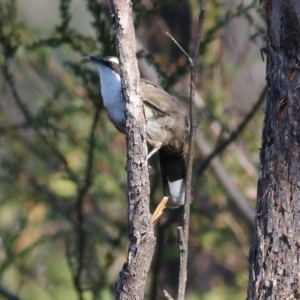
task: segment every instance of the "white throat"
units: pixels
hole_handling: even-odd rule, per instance
[[[101,92],[103,100],[104,105],[107,110],[109,115],[113,122],[125,124],[125,103],[122,97],[121,88],[121,80],[119,75],[108,67],[98,64],[98,69],[100,77]]]

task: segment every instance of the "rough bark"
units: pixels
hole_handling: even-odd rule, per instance
[[[294,0],[279,1],[275,0],[264,0],[263,7],[267,17],[268,31],[265,42],[266,46],[264,50],[267,58],[267,76],[268,92],[260,158],[261,162],[258,184],[255,229],[253,241],[250,253],[250,275],[248,289],[248,300],[257,299],[300,299],[300,190],[300,106],[300,75],[299,71],[300,55],[300,0]]]
[[[144,116],[142,100],[140,95],[139,80],[140,78],[136,58],[136,54],[135,37],[132,16],[131,2],[124,0],[117,1],[111,0],[111,9],[113,14],[117,46],[117,51],[119,55],[123,93],[126,99],[126,136],[128,153],[127,158],[128,189],[128,233],[130,242],[127,259],[120,274],[120,278],[117,285],[116,299],[143,299],[147,272],[149,271],[152,257],[154,252],[155,240],[153,226],[149,209],[150,191],[147,158],[146,132],[145,131],[146,125]]]

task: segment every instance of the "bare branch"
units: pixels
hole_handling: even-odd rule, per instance
[[[187,270],[188,269],[184,268],[184,258],[187,251],[187,245],[185,242],[183,229],[180,225],[177,229],[178,235],[178,242],[180,258],[179,270],[179,274],[181,274],[183,272],[187,272]],[[187,276],[187,274],[184,275]]]
[[[126,135],[128,155],[127,154],[128,194],[128,234],[130,242],[128,252],[127,260],[120,274],[120,278],[117,285],[116,299],[143,299],[147,274],[149,270],[154,250],[155,240],[153,226],[149,209],[150,195],[150,189],[147,158],[147,148],[146,124],[143,109],[143,103],[140,94],[140,89],[139,84],[140,78],[135,55],[136,51],[135,38],[132,16],[132,5],[131,1],[123,0],[110,0],[112,14],[115,21],[115,30],[117,49],[119,56],[122,84],[122,88],[123,96],[126,100]]]
[[[190,214],[191,192],[192,170],[195,139],[196,131],[199,123],[196,119],[195,91],[197,64],[202,34],[205,11],[205,0],[201,0],[201,11],[199,15],[197,33],[196,43],[194,52],[193,57],[193,62],[191,66],[190,98],[190,133],[189,146],[187,166],[186,183],[186,195],[184,208],[183,225],[183,243],[185,247],[184,251],[181,253],[182,257],[180,269],[178,291],[177,300],[184,300],[186,286],[187,274],[188,247],[189,227]]]
[[[193,60],[192,59],[189,55],[182,47],[173,37],[169,32],[166,32],[166,34],[178,47],[188,59],[190,64],[192,65],[193,64]]]

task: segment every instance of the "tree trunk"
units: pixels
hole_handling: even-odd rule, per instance
[[[141,96],[139,84],[140,78],[136,58],[136,54],[135,37],[132,16],[132,2],[125,0],[110,0],[112,13],[114,18],[117,51],[119,55],[122,84],[122,91],[126,101],[126,130],[127,152],[127,166],[128,186],[127,190],[128,202],[128,225],[129,247],[126,261],[120,274],[120,278],[117,284],[116,291],[116,299],[127,300],[143,299],[147,275],[150,268],[152,257],[154,252],[155,240],[153,225],[149,208],[150,196],[150,189],[147,156],[147,147],[146,124],[144,116],[143,104]]]
[[[247,300],[258,299],[300,299],[300,190],[300,78],[300,0],[264,0],[263,4],[266,15],[268,27],[265,52],[267,57],[267,76],[268,92],[260,158],[260,173],[258,183],[255,228],[254,236],[250,252],[250,274]]]

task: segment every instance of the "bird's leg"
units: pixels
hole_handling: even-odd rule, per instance
[[[148,154],[147,159],[148,161],[150,157],[157,152],[160,148],[160,146],[158,147],[153,148],[151,152]]]

